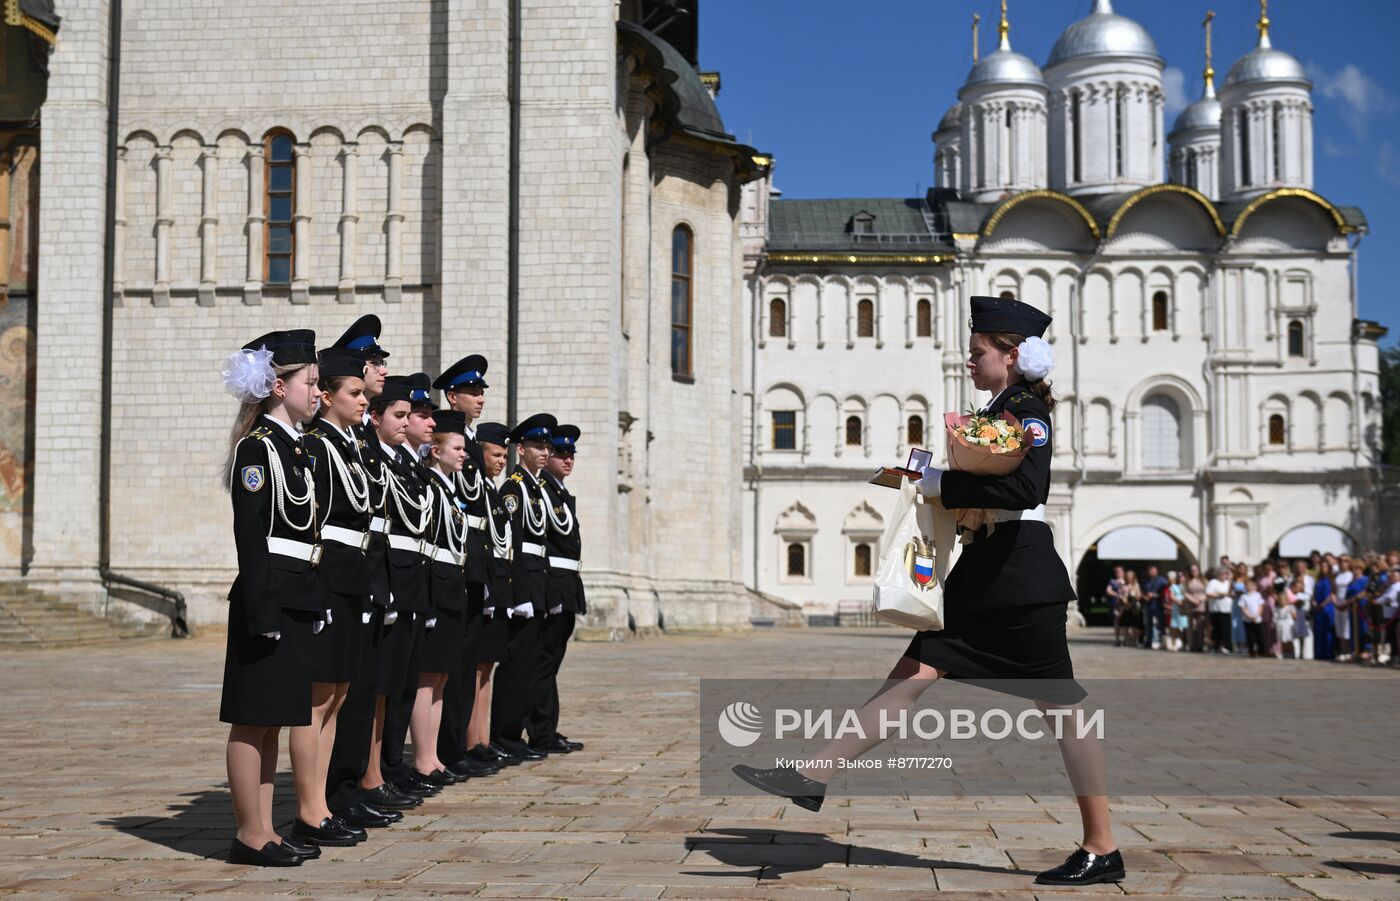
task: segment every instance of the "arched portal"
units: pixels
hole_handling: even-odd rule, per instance
[[[1149,566],[1156,566],[1163,577],[1172,570],[1183,574],[1196,560],[1186,544],[1168,531],[1153,525],[1131,524],[1115,527],[1100,535],[1082,556],[1076,572],[1076,591],[1079,609],[1084,615],[1088,625],[1112,625],[1112,614],[1106,590],[1116,565],[1136,572],[1139,582],[1146,581]]]

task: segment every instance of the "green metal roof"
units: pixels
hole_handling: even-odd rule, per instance
[[[925,213],[928,208],[923,198],[843,198],[839,199],[775,200],[770,205],[769,248],[779,250],[866,249],[873,251],[891,251],[903,248],[931,248],[944,246],[943,238],[931,232]],[[851,227],[852,219],[861,212],[873,215],[872,234],[853,234]]]

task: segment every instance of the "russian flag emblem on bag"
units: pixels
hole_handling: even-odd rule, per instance
[[[914,582],[922,588],[934,581],[934,549],[931,542],[924,540],[920,537],[916,537],[910,543],[909,549],[910,575]]]

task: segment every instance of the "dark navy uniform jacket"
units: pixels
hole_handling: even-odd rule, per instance
[[[304,444],[312,460],[321,526],[332,525],[358,532],[367,532],[371,514],[355,510],[335,463],[330,459],[326,444],[332,445],[351,473],[352,480],[360,479],[363,471],[357,442],[352,442],[343,431],[321,418],[317,418],[308,426]],[[360,599],[362,612],[369,593],[370,573],[364,549],[323,538],[321,562],[317,570],[329,590]],[[372,500],[378,490],[370,490]]]
[[[573,527],[567,535],[554,527],[552,520],[549,525],[546,540],[547,553],[549,558],[564,558],[577,561],[581,555],[580,525],[577,518],[575,496],[562,484],[547,472],[543,472],[541,481],[546,501],[554,510],[555,518],[563,518],[565,507],[573,517]],[[551,566],[551,604],[561,604],[563,612],[586,613],[586,602],[582,581],[578,571]]]
[[[1040,520],[1005,521],[976,531],[972,543],[967,545],[945,581],[945,602],[949,607],[995,608],[1068,601],[1076,597],[1064,564],[1056,551],[1050,526]],[[946,509],[987,508],[1030,511],[1048,500],[1053,445],[1049,413],[1043,401],[1022,385],[1004,391],[986,411],[992,414],[1008,412],[1019,420],[1032,446],[1016,470],[1005,476],[989,476],[949,470],[941,475],[941,500]]]
[[[307,493],[308,457],[300,437],[293,439],[282,426],[264,416],[236,446],[231,487],[235,539],[239,571],[229,593],[230,600],[239,599],[243,616],[242,628],[252,636],[280,630],[282,609],[319,610],[324,606],[316,576],[308,561],[268,551],[268,535],[314,544],[314,530],[296,531],[276,514],[273,479],[269,466],[269,453],[276,452],[290,492],[300,495]],[[283,502],[286,515],[293,523],[307,523],[313,512],[314,490],[303,504],[293,504],[289,498]],[[271,452],[264,440],[271,440]]]

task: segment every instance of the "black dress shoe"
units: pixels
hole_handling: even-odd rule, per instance
[[[531,749],[545,753],[555,753],[564,754],[571,753],[576,749],[573,744],[566,741],[560,737],[557,736],[544,742],[538,743],[533,743],[529,745]]]
[[[522,742],[502,740],[493,744],[523,760],[529,761],[545,759],[549,753],[533,749]]]
[[[291,833],[294,838],[313,844],[323,846],[348,847],[358,844],[360,840],[342,821],[338,823],[335,817],[326,817],[316,826],[308,825],[298,818],[294,822]]]
[[[366,840],[368,836],[365,828],[349,823],[339,816],[333,814],[330,818],[334,825],[349,832],[356,838],[357,842],[361,842]]]
[[[290,836],[283,836],[281,839],[281,845],[299,856],[304,860],[320,858],[322,852],[320,848],[309,843],[301,842]]]
[[[384,818],[391,824],[403,820],[403,812],[396,809],[383,809],[375,807],[365,802],[360,802],[367,810]]]
[[[495,755],[497,761],[503,766],[514,766],[520,764],[523,760],[523,758],[511,751],[493,742],[488,746],[489,752]]]
[[[421,797],[429,797],[434,796],[441,792],[443,786],[435,784],[411,772],[395,782],[393,787],[402,792],[417,795]]]
[[[394,820],[360,802],[358,802],[348,807],[333,812],[335,816],[351,826],[362,828],[382,828],[391,824]]]
[[[584,743],[568,739],[567,737],[561,734],[557,734],[556,738],[568,746],[575,751],[584,749]]]
[[[426,774],[418,771],[414,771],[413,775],[417,778],[430,784],[440,788],[455,784],[458,780],[453,776],[447,774],[445,770],[435,770]]]
[[[1117,882],[1123,880],[1126,874],[1120,850],[1101,855],[1090,852],[1081,847],[1072,853],[1062,865],[1040,873],[1034,881],[1038,884],[1065,885],[1083,885],[1107,882]]]
[[[303,858],[284,845],[276,842],[267,842],[260,850],[254,849],[240,841],[235,837],[231,845],[228,859],[230,863],[269,867],[288,867],[301,865]]]
[[[464,757],[463,759],[447,766],[447,771],[460,779],[479,778],[497,773],[501,768],[499,764],[491,763],[483,763],[469,757]]]
[[[747,783],[771,794],[786,797],[799,806],[812,811],[820,811],[827,786],[804,776],[791,767],[780,767],[768,769],[758,769],[745,765],[735,765],[731,770]]]
[[[362,801],[379,810],[395,810],[399,811],[413,809],[422,803],[421,798],[408,796],[398,791],[387,783],[373,789],[361,789]]]

